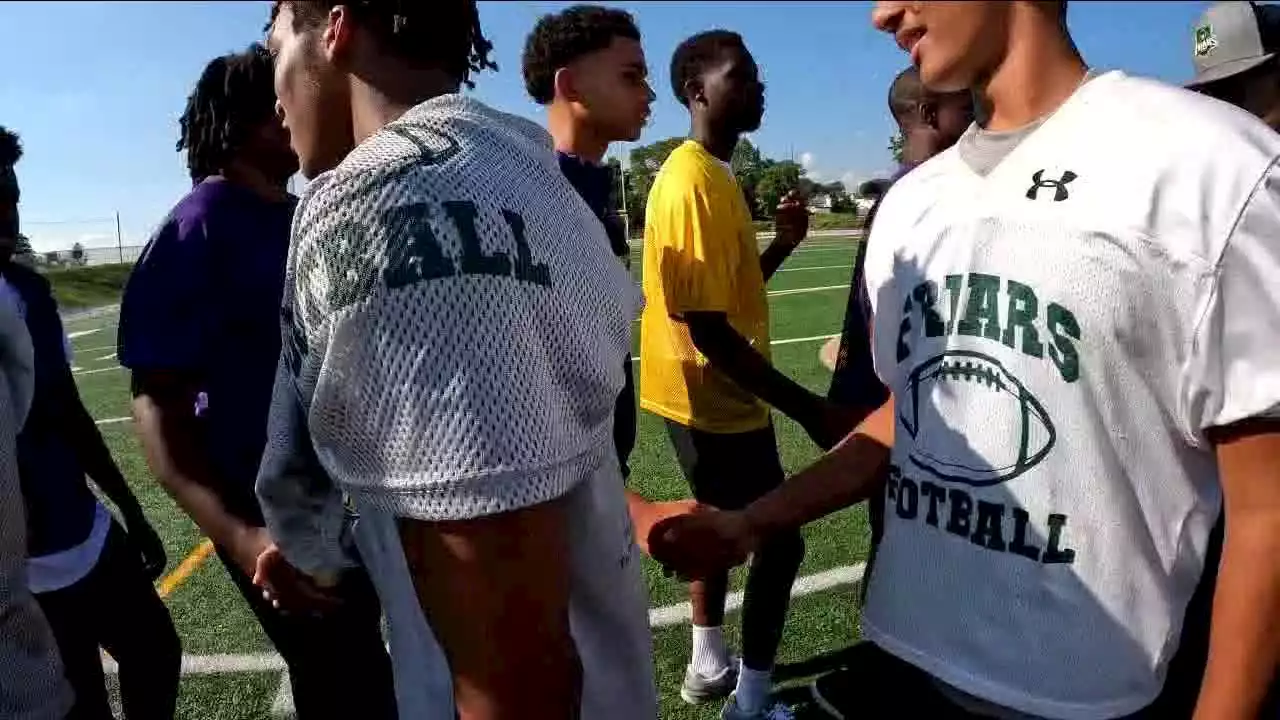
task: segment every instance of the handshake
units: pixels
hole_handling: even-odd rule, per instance
[[[720,510],[689,500],[670,502],[632,502],[631,510],[637,541],[643,551],[662,565],[665,573],[686,580],[698,580],[721,573],[746,561],[759,544],[761,533],[753,528],[744,512]]]
[[[342,603],[337,592],[340,577],[316,577],[304,572],[291,564],[263,527],[247,527],[242,529],[236,542],[229,544],[229,551],[236,564],[262,592],[262,598],[283,613],[322,615],[335,609]]]

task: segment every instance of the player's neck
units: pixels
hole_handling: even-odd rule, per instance
[[[936,131],[930,128],[919,128],[909,130],[905,133],[902,150],[902,163],[907,166],[913,166],[923,163],[943,150],[941,146],[941,139]]]
[[[1055,111],[1080,87],[1088,68],[1070,39],[1056,25],[1039,18],[1021,17],[1010,31],[1010,45],[1001,64],[978,89],[990,112],[986,129],[996,131],[1012,130],[1023,127]]]
[[[590,124],[573,115],[568,108],[553,105],[548,112],[548,127],[556,150],[595,164],[601,163],[609,145],[609,140],[602,137]]]
[[[441,71],[433,69],[412,70],[396,67],[394,71],[382,72],[372,71],[367,76],[352,76],[351,87],[352,127],[354,144],[358,145],[383,127],[399,118],[414,106],[441,95],[459,92],[458,80]]]
[[[273,179],[257,168],[242,162],[234,162],[220,174],[226,181],[240,186],[249,190],[268,202],[283,202],[288,196],[288,178],[282,181]]]
[[[691,137],[712,155],[723,162],[730,162],[734,151],[738,145],[740,134],[736,132],[723,130],[714,126],[705,116],[699,114],[693,116]]]

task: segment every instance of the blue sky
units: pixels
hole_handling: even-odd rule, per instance
[[[115,213],[119,213],[125,244],[139,244],[189,186],[181,156],[175,152],[177,121],[191,87],[208,59],[259,39],[270,3],[246,2],[1,2],[0,20],[6,36],[0,50],[0,123],[22,134],[27,153],[18,169],[23,188],[24,229],[39,249],[67,248],[78,240],[90,247],[115,244]],[[857,181],[882,173],[891,164],[886,146],[893,129],[884,102],[888,82],[908,61],[890,40],[869,26],[870,3],[736,2],[610,3],[631,10],[641,27],[658,97],[644,143],[687,132],[687,116],[671,95],[666,64],[681,39],[704,29],[722,27],[741,32],[760,64],[768,87],[768,108],[763,128],[752,138],[769,156],[801,159],[819,179]],[[1092,65],[1182,82],[1191,74],[1191,27],[1206,2],[1085,2],[1071,5],[1070,22],[1079,47]],[[541,112],[525,95],[518,62],[524,38],[538,16],[569,3],[481,2],[482,20],[501,71],[478,76],[475,95],[499,108],[541,120]]]

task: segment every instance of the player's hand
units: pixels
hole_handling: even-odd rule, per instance
[[[783,197],[775,212],[775,231],[777,239],[792,245],[797,245],[806,237],[809,229],[809,213],[803,198],[798,191],[792,190]]]
[[[259,557],[252,578],[253,583],[262,590],[263,597],[277,609],[287,613],[306,613],[318,615],[335,609],[341,602],[333,592],[337,578],[315,578],[304,573],[289,563],[277,546],[272,543]]]
[[[691,513],[669,517],[658,522],[650,533],[649,547],[651,556],[663,565],[665,571],[687,580],[697,580],[721,573],[732,567],[743,563],[758,545],[759,539],[741,512],[704,509]]]
[[[237,567],[248,577],[252,578],[256,572],[259,558],[268,548],[274,545],[273,541],[266,529],[261,527],[245,526],[236,533],[232,541],[225,545],[225,549]]]
[[[695,500],[679,500],[681,501],[657,502],[643,501],[631,503],[630,511],[636,543],[646,555],[650,555],[650,540],[654,527],[668,518],[691,513],[697,511],[701,508]]]
[[[143,518],[135,518],[126,523],[127,527],[127,533],[130,543],[140,557],[144,571],[149,579],[153,581],[158,580],[162,575],[167,564],[167,556],[162,541],[152,526]]]

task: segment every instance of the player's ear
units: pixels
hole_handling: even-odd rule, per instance
[[[916,109],[918,122],[921,126],[937,130],[938,125],[938,110],[936,102],[927,100],[917,104]]]
[[[553,79],[554,99],[570,102],[576,102],[579,98],[573,71],[567,67],[556,69]]]
[[[701,80],[696,77],[692,77],[685,81],[683,88],[685,98],[690,109],[699,101],[705,101],[705,97]]]

